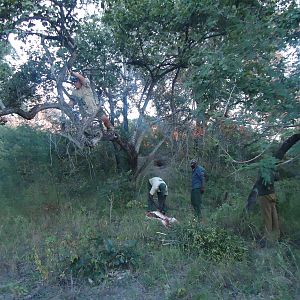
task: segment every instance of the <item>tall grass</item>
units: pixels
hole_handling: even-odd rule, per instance
[[[1,128],[0,161],[1,170],[0,195],[1,212],[0,237],[0,298],[7,299],[29,297],[35,294],[43,300],[55,295],[61,299],[109,296],[103,292],[125,295],[123,299],[296,299],[300,296],[299,265],[300,260],[299,243],[299,203],[296,192],[299,188],[298,182],[289,179],[278,184],[279,210],[284,231],[283,239],[276,247],[260,249],[258,242],[262,228],[258,207],[251,216],[244,213],[244,200],[250,180],[246,172],[238,178],[234,177],[226,178],[212,174],[203,197],[205,212],[205,222],[194,228],[194,239],[187,239],[187,234],[191,232],[194,217],[189,198],[189,169],[182,165],[174,165],[165,171],[170,191],[167,201],[168,214],[178,219],[178,224],[168,229],[163,227],[161,222],[145,219],[147,192],[146,179],[137,190],[124,174],[115,174],[113,168],[113,157],[105,145],[96,150],[105,153],[106,161],[99,160],[100,155],[94,154],[88,158],[81,156],[63,157],[62,151],[49,153],[49,136],[28,128],[10,129]],[[226,236],[236,236],[247,250],[247,255],[238,261],[230,251],[230,247],[239,244]],[[214,251],[224,251],[226,259],[213,260]],[[13,146],[15,134],[18,138],[19,147]],[[134,248],[126,247],[126,242],[134,241]],[[210,243],[215,246],[204,248]],[[91,173],[91,165],[96,166]],[[229,195],[224,198],[225,191]],[[220,236],[225,237],[221,242]]]

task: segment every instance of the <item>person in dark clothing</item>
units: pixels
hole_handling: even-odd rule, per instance
[[[271,171],[269,180],[267,181],[260,176],[256,183],[256,187],[259,201],[261,209],[262,217],[263,219],[266,239],[270,241],[277,241],[280,234],[279,223],[276,205],[277,200],[276,197],[274,185],[274,181],[278,180],[278,175],[275,171]]]
[[[202,197],[203,192],[204,194],[205,188],[205,180],[204,176],[205,170],[202,166],[198,165],[197,160],[193,158],[190,162],[190,165],[192,169],[192,183],[191,198],[191,202],[193,209],[194,207],[195,215],[200,219],[201,217]]]

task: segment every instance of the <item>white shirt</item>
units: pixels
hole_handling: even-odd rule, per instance
[[[153,196],[156,192],[160,192],[159,190],[159,186],[162,182],[163,183],[167,186],[166,187],[165,195],[168,195],[168,188],[166,183],[159,177],[154,177],[150,179],[149,178],[149,182],[151,185],[152,186],[150,191],[149,193]]]

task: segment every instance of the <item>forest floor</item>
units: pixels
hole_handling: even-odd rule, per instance
[[[30,239],[26,242],[22,232],[17,232],[21,240],[21,244],[25,242],[21,251],[19,241],[15,240],[16,246],[6,247],[5,256],[0,259],[0,300],[58,299],[92,299],[156,300],[189,299],[202,300],[211,299],[296,299],[300,293],[298,256],[300,252],[297,246],[292,247],[285,243],[268,248],[260,248],[258,242],[247,242],[247,247],[251,257],[240,262],[231,261],[214,262],[201,255],[197,256],[185,253],[176,247],[159,245],[155,239],[158,233],[170,233],[173,229],[165,229],[161,223],[145,218],[143,208],[133,210],[129,209],[123,217],[118,220],[116,215],[112,223],[107,222],[107,228],[102,227],[102,231],[109,233],[116,232],[115,237],[134,239],[139,240],[139,254],[141,259],[137,267],[108,270],[102,280],[96,283],[87,277],[76,278],[69,274],[67,279],[62,280],[56,275],[49,273],[57,271],[52,260],[45,261],[31,258],[33,249],[38,245],[42,247],[43,236],[49,237],[53,235],[53,229],[62,224],[62,232],[74,221],[74,212],[70,215],[64,212],[65,220],[52,216],[53,228],[49,228],[49,220],[45,219],[33,229],[28,223]],[[87,214],[75,220],[70,229],[74,231],[74,224],[80,228],[82,224],[99,226],[103,221],[96,222],[92,214]],[[192,217],[185,212],[180,215],[178,211],[174,209],[173,213],[182,221],[186,213],[188,218]],[[47,227],[48,232],[44,235],[33,231],[42,230]],[[133,221],[130,215],[133,212],[138,220]],[[49,272],[46,279],[43,275],[45,271]],[[60,219],[61,224],[54,223]]]
[[[88,299],[157,300],[189,299],[194,300],[226,299],[230,300],[259,299],[300,299],[300,245],[291,242],[299,232],[298,217],[290,213],[283,225],[284,236],[279,243],[264,248],[260,248],[261,219],[258,208],[251,216],[244,216],[244,196],[236,188],[240,189],[241,184],[238,180],[230,192],[229,198],[224,202],[224,191],[228,191],[227,181],[210,179],[205,196],[204,215],[204,222],[195,222],[189,199],[188,186],[189,182],[188,169],[175,173],[169,168],[152,166],[140,181],[141,188],[134,200],[126,193],[130,187],[120,185],[114,194],[101,194],[106,185],[101,185],[96,194],[83,193],[68,199],[64,197],[44,200],[42,196],[44,191],[36,192],[36,186],[28,188],[31,202],[24,201],[24,206],[19,202],[2,205],[0,232],[0,299],[7,300],[51,299],[62,300]],[[179,223],[167,229],[158,221],[145,218],[147,200],[146,179],[154,175],[163,177],[170,185],[170,194],[168,198],[168,215],[177,218]],[[137,242],[133,247],[127,249],[124,245],[129,241]],[[111,182],[115,187],[119,178]],[[296,200],[292,212],[296,211]]]

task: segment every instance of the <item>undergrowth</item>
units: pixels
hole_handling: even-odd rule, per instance
[[[170,228],[165,228],[159,221],[146,219],[147,189],[144,182],[136,191],[129,174],[116,174],[113,169],[113,158],[106,147],[98,149],[105,158],[94,172],[94,165],[99,162],[94,155],[90,158],[73,156],[71,160],[61,151],[57,158],[53,153],[49,157],[49,136],[30,132],[19,128],[22,147],[13,147],[13,141],[8,132],[4,132],[5,140],[1,145],[2,149],[0,164],[2,168],[0,201],[1,207],[0,242],[0,299],[20,299],[33,296],[38,285],[44,288],[37,291],[40,298],[47,299],[59,290],[62,299],[74,298],[85,299],[98,297],[104,289],[113,288],[118,292],[129,291],[127,299],[152,299],[159,295],[160,299],[297,299],[300,294],[299,274],[300,256],[298,181],[288,178],[276,184],[283,235],[279,243],[271,248],[261,248],[258,242],[261,236],[262,226],[258,205],[251,214],[244,213],[245,199],[250,180],[247,173],[229,178],[218,178],[221,170],[216,168],[207,183],[207,188],[203,197],[204,213],[203,223],[196,222],[190,205],[189,188],[190,170],[183,165],[173,164],[169,170],[164,170],[168,179],[169,195],[167,199],[168,213],[179,221]],[[28,146],[33,137],[38,140]],[[31,151],[27,158],[25,152],[27,148]],[[6,151],[11,146],[12,152]]]

